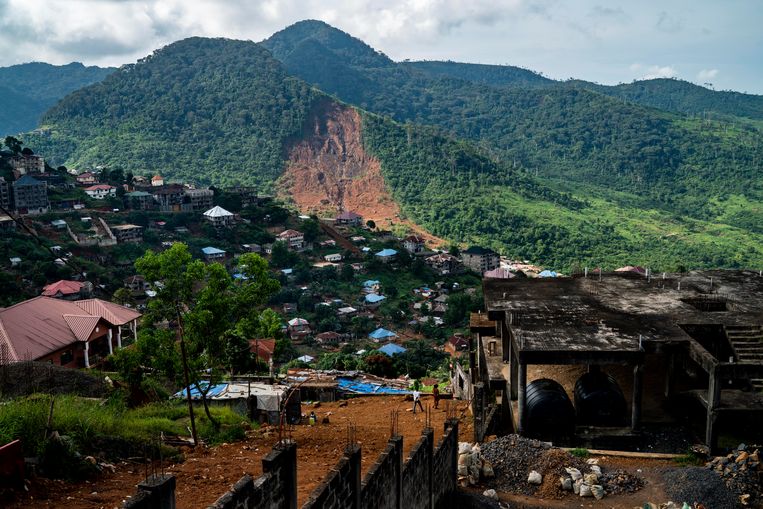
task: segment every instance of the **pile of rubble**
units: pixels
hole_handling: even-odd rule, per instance
[[[472,445],[466,442],[460,442],[458,450],[459,454],[458,461],[458,469],[457,473],[459,482],[462,487],[473,486],[479,483],[481,479],[491,479],[495,476],[491,463],[482,457],[479,444]]]
[[[745,444],[741,444],[736,450],[725,456],[716,457],[707,463],[706,467],[718,473],[729,490],[738,496],[742,505],[754,505],[763,499],[763,466],[760,460],[760,454],[758,448],[751,452]]]
[[[554,498],[560,499],[573,494],[581,496],[601,498],[605,495],[635,492],[644,485],[641,479],[621,470],[603,471],[595,458],[584,460],[558,448],[554,448],[550,444],[513,435],[509,435],[482,445],[480,458],[490,466],[490,473],[495,476],[487,484],[497,490],[549,499]]]

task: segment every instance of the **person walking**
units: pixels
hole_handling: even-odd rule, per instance
[[[432,392],[434,400],[434,408],[438,410],[438,406],[440,398],[440,393],[438,384],[434,384]]]
[[[415,415],[417,404],[423,413],[424,410],[420,399],[421,395],[421,394],[418,388],[414,388],[413,393],[413,412]]]

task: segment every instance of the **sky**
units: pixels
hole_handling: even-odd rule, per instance
[[[130,63],[173,41],[191,36],[224,37],[260,41],[300,19],[320,19],[359,38],[396,60],[441,60],[514,65],[532,69],[554,79],[578,78],[605,84],[627,83],[639,78],[676,77],[721,90],[735,90],[763,95],[763,0],[375,0],[0,0],[0,67],[37,60],[61,65],[75,60],[89,65],[114,66]]]

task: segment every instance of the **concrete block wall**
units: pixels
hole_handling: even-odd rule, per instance
[[[123,509],[175,509],[175,497],[176,481],[174,476],[168,475],[153,475],[138,484],[138,492],[123,504]]]
[[[361,448],[357,445],[352,445],[347,448],[343,457],[319,486],[315,489],[307,502],[303,505],[303,509],[361,509]]]
[[[307,502],[303,505],[303,509],[448,509],[453,506],[457,480],[458,421],[454,420],[447,422],[444,435],[435,448],[432,429],[424,430],[421,438],[414,446],[406,462],[402,464],[403,438],[398,436],[391,438],[386,448],[361,482],[361,448],[356,445],[348,446],[343,457],[314,491]],[[256,479],[246,475],[208,509],[296,509],[297,499],[296,444],[278,444],[263,461],[263,475]],[[135,505],[130,509],[153,509],[154,505]]]
[[[444,435],[434,450],[432,461],[432,493],[433,507],[437,509],[449,507],[450,498],[457,488],[458,437],[458,425],[457,421],[449,421],[445,423]]]
[[[297,468],[296,443],[279,443],[262,461],[264,474],[255,480],[246,474],[233,486],[231,490],[219,498],[209,509],[297,509]]]
[[[362,486],[362,509],[397,509],[401,508],[402,484],[402,472],[403,440],[401,436],[397,436],[390,439],[389,443],[377,460],[371,467],[364,478]]]
[[[414,446],[403,468],[402,475],[402,506],[407,509],[431,509],[432,505],[431,487],[432,479],[433,434],[433,430],[427,429],[422,433],[422,437]]]

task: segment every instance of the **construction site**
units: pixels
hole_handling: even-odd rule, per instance
[[[763,278],[759,272],[735,270],[708,270],[677,274],[585,273],[568,278],[484,280],[485,312],[471,315],[473,372],[458,383],[474,397],[475,439],[480,442],[486,435],[514,433],[567,446],[649,451],[678,452],[692,443],[703,442],[713,452],[736,447],[740,443],[763,443]]]

